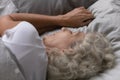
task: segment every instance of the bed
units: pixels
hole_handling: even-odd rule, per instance
[[[76,7],[80,6],[84,6],[94,14],[95,18],[88,26],[83,26],[82,28],[72,29],[73,30],[78,30],[86,32],[99,32],[104,34],[110,41],[112,45],[114,52],[114,53],[116,56],[116,64],[114,68],[109,70],[107,70],[103,73],[97,76],[91,78],[90,80],[120,80],[120,46],[120,0],[80,0],[51,0],[45,1],[47,0],[38,0],[38,2],[43,4],[45,5],[40,5],[35,2],[35,0],[33,3],[33,0],[2,0],[5,1],[11,1],[11,3],[9,3],[9,5],[12,4],[15,6],[11,7],[11,11],[9,12],[8,13],[7,9],[10,9],[6,7],[8,6],[0,7],[1,12],[0,14],[3,15],[12,13],[17,12],[23,12],[38,13],[42,14],[53,15],[62,14],[67,12],[71,10]],[[30,6],[33,5],[34,5],[34,7]],[[9,50],[8,53],[10,54]],[[22,73],[21,76],[23,76]],[[29,1],[31,2],[26,2]],[[8,79],[3,79],[6,80]],[[12,80],[14,79],[9,79]],[[12,60],[14,60],[13,58]],[[18,80],[17,78],[16,80]],[[19,68],[18,69],[19,71]]]

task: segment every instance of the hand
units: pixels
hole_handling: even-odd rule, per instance
[[[63,15],[62,19],[63,17],[63,26],[67,26],[78,27],[82,26],[87,25],[94,19],[94,17],[91,12],[84,8],[85,7],[80,7],[78,8],[77,8],[71,11],[64,15]]]

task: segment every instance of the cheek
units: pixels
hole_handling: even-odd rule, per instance
[[[57,39],[53,42],[51,44],[52,46],[58,48],[62,49],[63,48],[67,48],[69,45],[70,41],[68,39],[62,38],[61,39]]]
[[[45,46],[49,47],[53,47],[57,45],[59,45],[60,41],[59,38],[55,37],[47,37],[43,39],[43,41],[45,45]]]
[[[44,43],[46,47],[52,47],[50,48],[54,47],[59,48],[64,48],[68,47],[70,40],[71,39],[67,36],[57,36],[55,37],[46,37],[48,38],[44,39]]]
[[[43,41],[45,45],[45,46],[49,46],[53,41],[53,39],[51,38],[47,38],[49,37],[45,38],[44,37]]]

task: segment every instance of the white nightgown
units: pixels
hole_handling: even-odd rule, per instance
[[[46,80],[46,74],[47,64],[48,60],[47,55],[45,51],[45,47],[42,41],[42,40],[38,34],[37,30],[35,29],[33,25],[25,21],[24,21],[22,22],[21,22],[13,28],[5,31],[4,35],[2,36],[2,40],[3,40],[5,44],[8,48],[13,54],[14,55],[15,55],[20,68],[22,72],[26,79],[27,80]]]

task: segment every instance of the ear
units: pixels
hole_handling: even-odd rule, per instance
[[[68,51],[68,49],[62,49],[60,50],[62,54],[63,53],[64,53]]]
[[[65,52],[65,49],[61,49],[60,52],[61,54]]]
[[[46,48],[47,55],[49,52],[50,52],[51,48]]]
[[[63,53],[68,51],[72,52],[74,50],[71,48],[67,49],[62,49],[61,52]]]
[[[47,47],[46,50],[50,50],[51,49]]]

